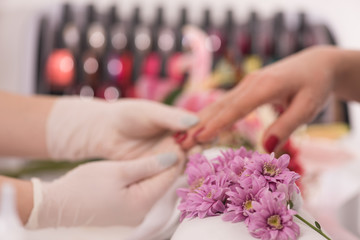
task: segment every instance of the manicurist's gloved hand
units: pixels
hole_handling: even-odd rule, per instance
[[[46,140],[49,156],[54,159],[62,159],[75,160],[88,158],[125,159],[133,159],[146,155],[165,135],[169,135],[173,131],[182,131],[187,129],[199,122],[197,116],[187,111],[171,107],[158,103],[145,100],[121,100],[109,103],[102,100],[84,100],[74,97],[66,97],[56,100],[50,112],[47,120],[46,135]]]
[[[34,192],[34,206],[26,226],[30,228],[90,226],[99,226],[126,225],[133,226],[139,224],[154,204],[174,181],[180,172],[184,161],[182,156],[173,152],[167,152],[160,154],[150,156],[129,161],[101,161],[88,163],[80,166],[72,170],[62,177],[52,182],[42,182],[36,179],[32,179]]]

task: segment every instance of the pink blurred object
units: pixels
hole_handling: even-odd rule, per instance
[[[206,43],[208,37],[206,33],[198,28],[191,26],[185,26],[184,29],[184,36],[190,48],[191,52],[191,61],[189,67],[190,67],[189,72],[189,78],[188,78],[185,90],[187,92],[196,92],[206,90],[204,87],[207,84],[204,84],[209,78],[211,74],[211,68],[213,59],[212,58],[212,54],[206,47]]]
[[[296,145],[299,149],[299,159],[302,164],[307,172],[315,172],[319,173],[323,171],[336,168],[344,165],[348,163],[352,159],[354,159],[354,154],[347,150],[344,146],[340,145],[338,141],[329,140],[325,139],[308,138],[308,139],[303,138],[296,141]]]
[[[178,87],[177,83],[167,78],[162,79],[154,76],[146,76],[144,75],[139,78],[136,84],[136,96],[140,98],[152,100],[157,101],[163,101],[172,91]]]
[[[214,102],[225,93],[225,91],[219,90],[211,90],[207,91],[192,93],[186,93],[182,94],[180,98],[179,97],[175,103],[175,105],[186,109],[190,111],[197,112],[199,111],[210,104]]]
[[[237,121],[234,125],[234,129],[241,133],[243,135],[254,145],[258,142],[259,136],[260,133],[263,127],[263,123],[262,122],[256,114],[257,113],[253,112],[251,113],[241,120]]]

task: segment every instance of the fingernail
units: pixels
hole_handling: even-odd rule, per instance
[[[180,134],[175,137],[175,141],[179,144],[184,141],[187,137],[188,136],[187,132],[180,132]]]
[[[277,105],[274,107],[276,112],[281,115],[285,110],[283,106],[279,105]]]
[[[197,116],[193,115],[188,115],[184,117],[181,120],[182,124],[186,127],[187,127],[187,128],[195,125],[199,122],[199,118]]]
[[[279,142],[279,138],[274,135],[271,135],[265,142],[264,146],[265,150],[269,153],[273,152]]]
[[[176,132],[171,136],[174,136],[172,137],[176,139],[175,140],[179,138],[179,136],[183,133],[181,132]]]
[[[198,129],[193,135],[193,139],[196,141],[197,140],[196,137],[206,128],[202,127]]]
[[[177,162],[177,154],[173,152],[169,152],[167,153],[159,154],[157,157],[157,159],[161,167],[167,168],[173,165]]]

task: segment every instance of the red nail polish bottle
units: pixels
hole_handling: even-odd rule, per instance
[[[54,49],[47,59],[45,67],[45,71],[47,82],[50,87],[50,94],[58,94],[62,95],[68,87],[72,85],[75,77],[75,69],[76,65],[74,56],[74,52],[78,47],[79,40],[78,29],[74,23],[70,5],[68,4],[64,4],[62,10],[62,21],[57,28],[55,33],[54,44]]]

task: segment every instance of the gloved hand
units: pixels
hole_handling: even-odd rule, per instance
[[[88,158],[125,159],[133,159],[148,154],[147,152],[161,139],[171,131],[183,131],[194,125],[198,122],[197,116],[187,111],[166,106],[159,103],[143,100],[121,100],[109,103],[102,100],[84,100],[74,97],[64,97],[56,101],[49,115],[47,122],[47,145],[49,156],[54,159],[59,159],[76,160]]]
[[[34,206],[30,217],[26,226],[31,229],[49,227],[100,226],[123,225],[133,226],[139,224],[154,204],[166,192],[167,188],[171,186],[183,167],[184,159],[179,148],[176,155],[175,151],[128,161],[103,161],[87,163],[76,168],[60,178],[52,182],[41,182],[37,179],[33,179],[34,199]],[[174,140],[169,138],[164,141],[167,142]]]

